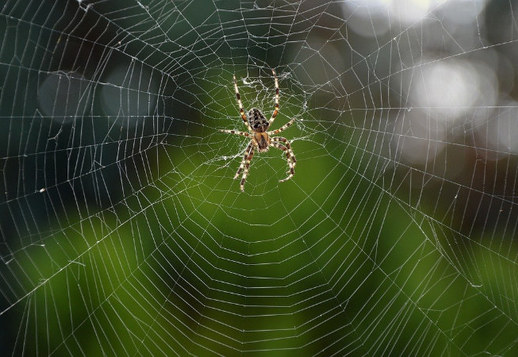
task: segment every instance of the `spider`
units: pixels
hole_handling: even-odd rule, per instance
[[[241,100],[235,75],[233,76],[235,93],[240,112],[241,118],[248,129],[248,133],[235,130],[220,130],[221,132],[243,136],[251,138],[249,145],[245,149],[244,156],[238,170],[233,179],[237,179],[242,172],[242,177],[240,183],[240,188],[243,193],[244,187],[249,170],[250,163],[254,155],[254,148],[261,152],[267,152],[271,146],[281,150],[286,154],[286,158],[289,168],[287,177],[278,182],[284,182],[292,178],[295,173],[296,158],[291,148],[290,142],[285,137],[271,137],[285,130],[292,125],[296,118],[294,118],[280,128],[272,131],[268,131],[269,127],[274,121],[279,111],[279,88],[278,81],[275,70],[272,70],[275,86],[275,100],[274,111],[269,121],[258,108],[252,108],[246,116]]]

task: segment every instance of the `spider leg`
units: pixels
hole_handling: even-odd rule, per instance
[[[240,188],[243,193],[244,191],[244,186],[249,170],[250,163],[254,155],[254,147],[252,142],[251,144],[252,146],[249,154],[246,160],[245,159],[244,169],[241,181],[240,182]]]
[[[254,148],[253,142],[250,142],[250,143],[245,150],[243,158],[239,168],[234,177],[236,180],[244,169],[248,161],[248,166],[251,159],[251,156],[253,156],[253,146]]]
[[[296,165],[296,158],[292,149],[290,143],[286,138],[282,137],[272,137],[271,140],[274,144],[275,147],[275,144],[280,144],[276,146],[280,149],[286,152],[286,156],[288,161],[288,165],[290,166],[290,171],[289,169],[288,173],[293,173],[294,175],[294,169]],[[286,150],[285,150],[281,147],[280,146],[284,146]],[[281,144],[279,142],[279,141],[283,143],[283,145]]]
[[[272,131],[268,131],[267,133],[269,136],[278,134],[279,133],[285,130],[293,124],[296,119],[297,118],[294,118],[290,120],[290,121],[280,128]]]
[[[240,114],[242,119],[250,132],[251,130],[251,129],[247,119],[240,96],[238,88],[237,80],[235,74],[233,77],[234,83],[234,87],[236,95],[236,97],[240,111]]]
[[[248,137],[251,135],[247,132],[243,132],[235,130],[219,130],[220,132],[232,134],[239,135],[247,137]]]
[[[278,182],[284,182],[290,179],[294,176],[295,172],[294,170],[296,165],[296,159],[294,154],[291,148],[291,145],[287,139],[283,137],[272,137],[270,145],[279,149],[285,152],[287,161],[289,168],[287,177]]]
[[[276,73],[274,69],[272,69],[273,77],[274,75],[275,91],[275,101],[274,110],[269,122],[270,126],[272,124],[279,111],[279,88],[278,79],[276,75]]]

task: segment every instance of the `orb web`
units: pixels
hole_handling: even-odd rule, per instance
[[[517,353],[517,156],[517,106],[514,86],[516,49],[514,4],[494,1],[259,1],[198,3],[189,1],[7,1],[0,10],[0,27],[4,34],[0,47],[0,322],[8,327],[0,336],[2,352],[15,355],[238,355],[252,353],[296,353],[330,355],[512,355]],[[268,118],[274,110],[275,89],[272,68],[278,73],[281,109],[271,129],[277,129],[295,117],[295,124],[284,132],[298,158],[294,179],[280,183],[287,169],[283,152],[274,149],[254,156],[243,194],[233,179],[249,140],[219,132],[223,129],[245,130],[236,102],[232,77],[236,75],[245,111],[258,107]]]

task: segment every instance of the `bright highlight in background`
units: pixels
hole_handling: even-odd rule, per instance
[[[425,63],[421,66],[417,66],[411,79],[411,106],[427,108],[438,114],[437,118],[450,121],[460,117],[470,111],[474,105],[495,105],[498,84],[493,70],[482,64],[473,64],[467,61],[457,60],[447,61]]]
[[[449,22],[457,24],[464,24],[472,21],[476,21],[477,16],[485,7],[487,0],[378,0],[353,0],[343,2],[344,11],[348,25],[353,31],[362,36],[375,38],[388,32],[390,27],[398,23],[407,26],[415,25],[429,17],[431,21],[434,17],[429,15],[435,11],[439,12],[441,17],[447,18]]]

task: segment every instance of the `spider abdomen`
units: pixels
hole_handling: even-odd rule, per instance
[[[249,111],[248,116],[248,121],[251,128],[254,132],[266,132],[269,126],[269,122],[265,117],[260,110],[256,108],[253,108]]]

